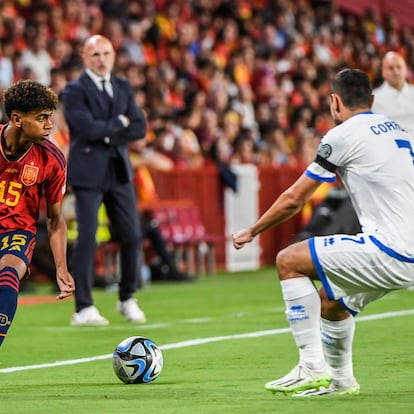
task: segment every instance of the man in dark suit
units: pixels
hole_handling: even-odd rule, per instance
[[[98,209],[103,201],[106,208],[114,237],[121,243],[121,276],[119,286],[118,310],[129,322],[144,323],[146,318],[133,295],[137,288],[140,275],[138,260],[142,237],[136,205],[136,196],[132,182],[133,175],[128,152],[128,142],[144,138],[146,131],[146,121],[143,113],[136,105],[132,88],[126,79],[115,76],[112,72],[115,59],[115,53],[112,43],[106,38],[100,35],[94,35],[85,41],[82,57],[85,69],[77,79],[68,83],[62,95],[65,117],[68,124],[71,138],[68,165],[68,183],[72,188],[76,201],[76,216],[78,228],[78,238],[73,248],[72,269],[76,283],[76,310],[71,321],[71,325],[108,325],[108,320],[102,316],[93,304],[92,291],[94,276],[94,265]]]

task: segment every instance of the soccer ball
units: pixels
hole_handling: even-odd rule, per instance
[[[114,371],[118,378],[126,384],[149,383],[155,380],[161,373],[163,366],[163,357],[160,348],[150,339],[139,336],[134,336],[125,339],[117,346],[113,354],[112,362]]]

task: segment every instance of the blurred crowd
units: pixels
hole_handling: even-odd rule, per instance
[[[160,168],[177,168],[199,167],[210,163],[253,163],[259,165],[301,165],[312,160],[321,135],[332,126],[329,110],[330,79],[337,70],[346,66],[360,68],[368,73],[375,86],[381,81],[381,58],[387,50],[396,50],[404,56],[410,68],[414,67],[414,37],[411,29],[400,26],[394,15],[381,15],[369,8],[362,17],[340,11],[330,1],[282,0],[102,0],[1,0],[0,7],[0,89],[6,88],[14,81],[24,78],[36,79],[60,93],[68,81],[77,77],[82,69],[80,52],[83,41],[92,34],[100,33],[112,40],[117,52],[115,71],[128,78],[134,88],[137,102],[145,111],[149,125],[146,148],[130,148],[142,159],[154,160],[153,153],[162,154],[164,158],[157,158]],[[65,153],[70,139],[62,112],[57,110],[53,137]],[[414,76],[409,68],[409,81]]]

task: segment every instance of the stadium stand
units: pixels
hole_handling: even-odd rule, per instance
[[[161,199],[181,199],[190,196],[198,208],[208,233],[217,234],[223,231],[223,193],[228,187],[219,181],[218,168],[251,162],[258,167],[261,185],[269,185],[277,179],[276,192],[288,184],[311,159],[321,136],[332,125],[328,105],[330,79],[333,73],[345,66],[358,67],[366,71],[375,86],[381,82],[380,61],[386,51],[396,50],[403,54],[409,67],[408,80],[412,82],[414,65],[413,8],[407,6],[408,0],[394,2],[381,0],[318,0],[260,0],[254,1],[232,0],[65,0],[11,1],[5,0],[0,3],[0,92],[18,79],[33,78],[44,82],[59,94],[68,80],[73,79],[82,70],[80,52],[83,40],[93,33],[102,33],[111,39],[117,50],[116,71],[130,80],[134,87],[137,102],[144,108],[148,121],[148,151],[156,151],[168,158],[173,167],[173,171],[163,172],[149,168]],[[261,264],[273,263],[275,251],[293,239],[301,224],[298,220],[286,226],[286,234],[277,237],[271,233],[262,238]],[[53,136],[65,154],[70,140],[64,120],[58,109]],[[215,265],[225,266],[225,250],[223,242],[216,248]],[[260,190],[260,211],[267,207],[265,194]],[[220,167],[212,153],[218,149],[220,153]],[[2,112],[0,118],[7,121]]]

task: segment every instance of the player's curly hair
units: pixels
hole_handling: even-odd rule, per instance
[[[10,118],[12,111],[19,111],[25,113],[33,111],[45,110],[55,110],[59,103],[57,95],[55,93],[52,89],[48,88],[36,81],[30,80],[22,80],[15,83],[3,92],[3,98],[5,113]]]

